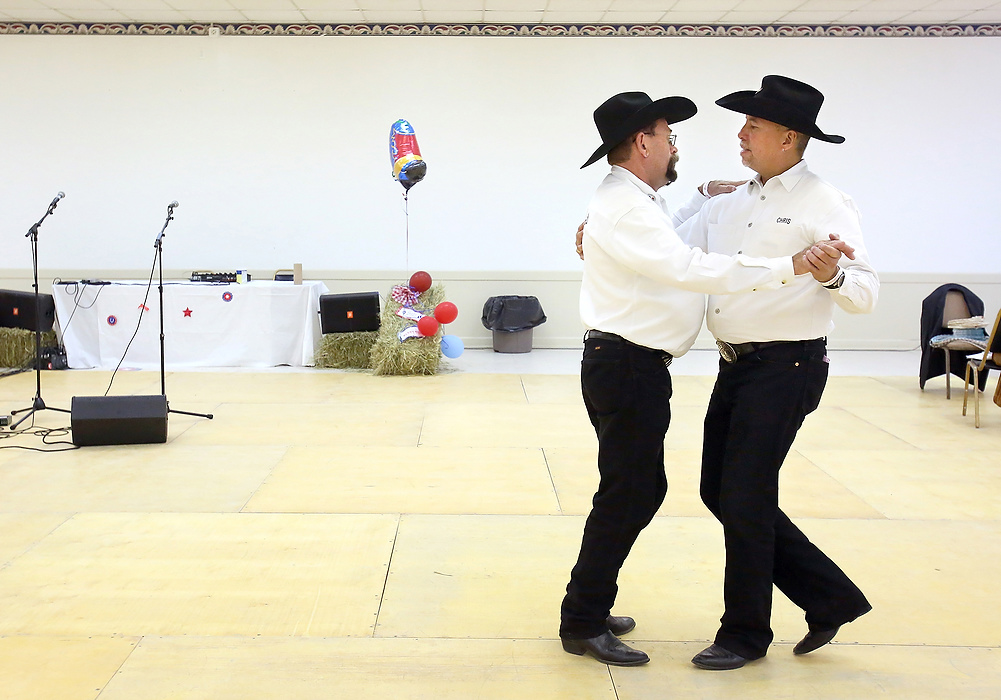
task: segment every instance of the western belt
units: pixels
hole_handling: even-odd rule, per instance
[[[655,353],[661,356],[667,368],[673,361],[673,355],[667,351],[651,348],[636,344],[616,334],[592,329],[585,333],[584,340],[603,340],[621,343],[648,352]]]
[[[750,342],[735,344],[728,343],[717,339],[716,343],[721,356],[727,363],[734,363],[739,359],[751,353],[759,351],[769,347],[799,343],[805,343],[819,341],[826,341],[826,337],[816,339],[792,341],[780,341]]]

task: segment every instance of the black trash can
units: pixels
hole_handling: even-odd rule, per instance
[[[484,305],[481,320],[484,327],[493,332],[493,351],[504,353],[526,353],[532,350],[533,328],[547,321],[539,300],[533,296],[508,295],[488,298]]]

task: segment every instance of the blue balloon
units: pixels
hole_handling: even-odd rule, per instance
[[[441,350],[444,356],[451,358],[457,358],[463,353],[464,349],[463,341],[459,337],[452,335],[444,335],[441,339]]]

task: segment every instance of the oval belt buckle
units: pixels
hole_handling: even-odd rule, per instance
[[[731,345],[725,341],[717,340],[716,344],[722,359],[728,363],[734,363],[737,359],[737,353]]]

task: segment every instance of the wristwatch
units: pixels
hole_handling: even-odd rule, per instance
[[[834,290],[840,289],[844,283],[846,275],[844,269],[839,268],[838,273],[830,280],[822,285],[825,289]]]

